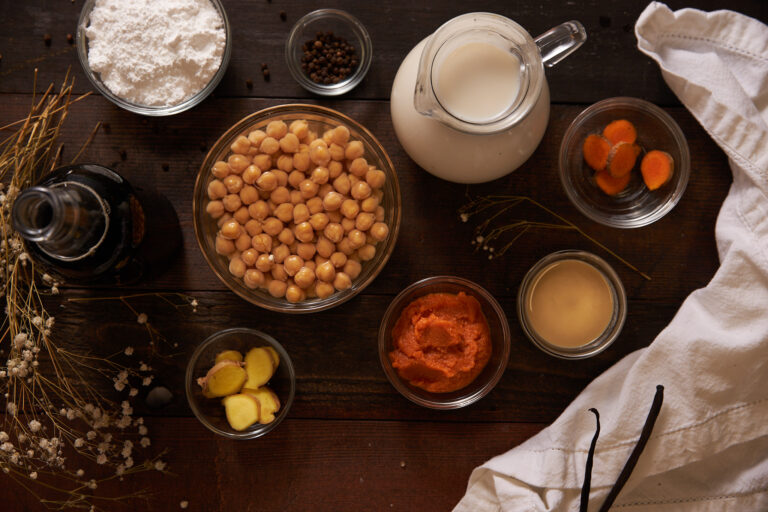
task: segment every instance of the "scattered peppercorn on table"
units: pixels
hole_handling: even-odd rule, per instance
[[[62,132],[62,164],[71,161],[98,122],[102,123],[78,161],[100,163],[122,173],[137,189],[148,188],[167,196],[178,214],[184,239],[181,251],[163,274],[127,287],[59,286],[60,294],[44,299],[56,318],[54,334],[62,345],[104,356],[134,349],[128,364],[151,364],[154,378],[133,400],[134,417],[142,417],[152,439],[147,454],[160,455],[172,474],[141,473],[89,491],[105,498],[146,490],[153,498],[127,504],[137,510],[166,511],[181,509],[212,511],[450,510],[463,494],[473,468],[529,438],[550,423],[591,380],[627,354],[650,343],[690,292],[706,284],[718,265],[714,236],[715,217],[732,181],[726,158],[665,85],[656,65],[635,49],[634,23],[644,4],[597,0],[588,6],[553,1],[487,2],[481,9],[514,19],[534,35],[567,19],[582,21],[589,38],[580,50],[546,73],[552,99],[550,121],[543,140],[529,161],[509,176],[487,184],[467,186],[444,182],[416,167],[395,138],[387,101],[398,65],[414,45],[469,6],[456,0],[420,4],[398,0],[387,3],[341,1],[338,6],[358,18],[370,33],[375,58],[364,80],[350,93],[331,99],[311,95],[293,80],[284,61],[284,43],[294,21],[319,6],[314,2],[223,0],[232,30],[232,55],[227,72],[212,95],[187,112],[167,117],[143,117],[121,109],[97,94],[79,99],[92,89],[78,61],[72,37],[84,2],[0,1],[0,127],[25,117],[31,102],[35,67],[38,93],[50,83],[61,84],[69,68],[75,79],[75,98]],[[195,242],[191,199],[195,177],[208,150],[231,125],[252,112],[283,103],[313,103],[336,109],[362,124],[378,138],[393,162],[401,186],[403,219],[396,247],[386,267],[366,289],[346,303],[320,313],[288,315],[257,308],[231,292],[211,271]],[[378,359],[377,332],[386,307],[408,284],[433,275],[453,275],[470,279],[488,290],[507,312],[513,346],[505,375],[489,395],[467,407],[449,412],[422,408],[406,400],[389,384]],[[614,229],[586,219],[569,201],[558,180],[558,152],[562,135],[575,116],[592,103],[615,95],[643,98],[664,108],[683,129],[690,149],[692,174],[683,199],[664,219],[639,229]],[[284,422],[266,436],[250,441],[231,441],[206,430],[191,413],[184,395],[186,363],[196,346],[214,332],[230,327],[252,327],[275,337],[290,355],[296,374],[295,399]],[[605,351],[585,361],[559,360],[542,352],[527,339],[516,319],[516,295],[523,276],[542,256],[561,249],[579,249],[597,253],[613,266],[626,288],[629,314],[621,336]],[[479,217],[462,222],[457,210],[472,197],[489,194],[529,196],[559,214],[651,276],[650,282],[572,230],[529,230],[501,257],[490,258],[473,240]],[[0,473],[0,497],[4,511],[43,510],[40,500]],[[760,2],[733,0],[729,8],[768,22],[768,7]],[[170,401],[158,409],[146,405],[147,393],[158,385],[171,391]],[[112,382],[94,379],[93,386],[117,403],[124,399]],[[195,298],[197,307],[175,307],[163,298],[178,292]],[[700,0],[669,6],[719,9],[718,1]],[[121,510],[108,500],[100,505],[105,510]],[[152,356],[152,348],[168,357]]]

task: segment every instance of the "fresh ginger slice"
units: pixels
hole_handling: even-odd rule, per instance
[[[273,361],[273,365],[275,369],[279,366],[279,355],[276,350],[272,347],[270,346],[266,346],[268,347],[264,347],[270,354],[272,357]]]
[[[237,362],[243,362],[243,355],[239,351],[233,350],[226,350],[217,354],[215,358],[215,363],[217,364],[222,361],[229,360]]]
[[[615,196],[625,189],[631,178],[631,174],[628,173],[621,177],[614,177],[607,170],[603,170],[596,173],[594,177],[597,184],[604,193],[611,196]]]
[[[242,431],[259,421],[261,414],[261,402],[250,395],[241,393],[231,395],[224,398],[222,402],[225,408],[225,412],[228,422],[233,429],[237,431]]]
[[[658,150],[652,150],[645,155],[641,163],[641,174],[646,185],[649,190],[655,190],[659,188],[670,180],[674,171],[674,161],[672,157],[669,153]]]
[[[614,178],[620,178],[630,173],[635,166],[637,157],[640,151],[639,146],[626,142],[619,142],[612,147],[608,156],[606,168]]]
[[[633,124],[629,121],[625,119],[619,119],[608,124],[603,131],[603,136],[610,141],[613,146],[621,142],[625,142],[630,144],[634,144],[637,138],[637,132]]]
[[[244,387],[256,389],[267,383],[272,376],[276,367],[272,356],[268,350],[264,347],[258,347],[249,350],[245,357],[245,369],[247,373],[247,380]]]
[[[275,415],[280,409],[281,404],[278,397],[272,390],[265,386],[255,389],[243,388],[243,393],[247,394],[260,402],[260,412],[259,423],[266,424],[274,421]]]
[[[606,167],[608,156],[611,150],[611,145],[609,141],[601,135],[596,134],[587,135],[583,145],[583,155],[586,162],[592,169],[598,171],[602,170]]]
[[[248,377],[247,373],[240,363],[229,360],[225,360],[214,365],[208,372],[205,378],[198,379],[198,384],[202,386],[204,396],[211,398],[225,396],[237,393],[241,390]]]

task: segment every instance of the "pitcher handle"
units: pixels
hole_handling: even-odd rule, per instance
[[[561,24],[549,30],[535,38],[535,42],[539,49],[544,66],[551,67],[558,63],[577,49],[586,41],[587,37],[584,27],[579,21],[573,20]]]

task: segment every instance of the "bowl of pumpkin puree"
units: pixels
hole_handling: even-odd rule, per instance
[[[469,280],[451,276],[436,276],[421,280],[407,287],[390,304],[381,322],[378,339],[381,364],[391,384],[406,398],[417,404],[434,409],[454,409],[466,406],[486,396],[498,382],[506,368],[510,352],[510,332],[505,313],[493,296],[483,288]]]

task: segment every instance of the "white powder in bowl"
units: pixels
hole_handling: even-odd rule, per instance
[[[146,106],[170,106],[179,104],[204,88],[210,81],[221,65],[226,39],[223,19],[209,0],[96,0],[85,34],[88,39],[88,63],[93,72],[99,73],[102,81],[113,94],[130,102]]]

